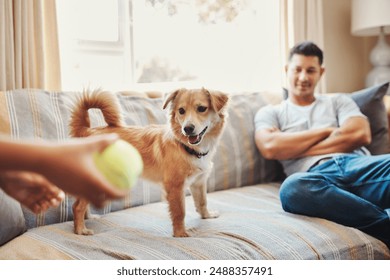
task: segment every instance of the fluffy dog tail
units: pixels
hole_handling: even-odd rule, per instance
[[[75,102],[73,110],[71,116],[69,127],[71,136],[76,137],[84,137],[90,135],[89,130],[91,125],[88,110],[91,109],[100,109],[102,112],[105,121],[109,127],[119,127],[125,125],[121,115],[120,111],[120,106],[116,98],[112,93],[104,91],[98,90],[90,91],[84,90],[82,94],[78,96]]]

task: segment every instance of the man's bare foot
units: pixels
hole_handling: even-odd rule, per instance
[[[44,177],[38,174],[30,172],[14,171],[8,171],[0,173],[0,186],[7,194],[15,199],[35,213],[39,213],[45,211],[50,207],[58,206],[59,204],[65,196],[64,192],[62,191],[50,182]]]

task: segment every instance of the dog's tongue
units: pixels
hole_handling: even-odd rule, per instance
[[[193,144],[198,142],[199,140],[199,135],[195,135],[197,136],[189,136],[188,139],[190,144]]]

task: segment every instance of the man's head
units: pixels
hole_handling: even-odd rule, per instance
[[[306,41],[296,45],[291,49],[288,63],[285,68],[287,73],[289,97],[293,102],[302,105],[310,105],[314,100],[314,90],[324,71],[322,66],[323,60],[323,52],[318,46],[311,42]]]
[[[289,57],[289,61],[291,61],[293,55],[298,54],[296,55],[313,56],[318,57],[319,65],[321,66],[323,62],[323,53],[321,49],[316,45],[312,42],[308,41],[304,41],[294,46],[290,51]]]

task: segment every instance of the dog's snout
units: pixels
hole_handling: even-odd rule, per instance
[[[194,133],[195,127],[193,124],[190,124],[184,127],[184,132],[188,135],[192,135]]]

